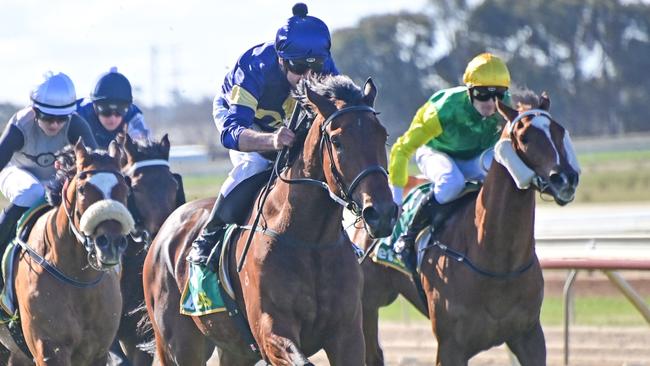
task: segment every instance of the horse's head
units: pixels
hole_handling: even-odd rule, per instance
[[[136,238],[140,238],[145,242],[156,234],[167,217],[176,207],[176,196],[179,184],[174,177],[169,168],[169,159],[170,143],[167,135],[164,135],[160,141],[134,142],[128,134],[120,136],[117,140],[122,144],[124,152],[122,169],[130,187],[130,192],[128,200],[128,207],[136,222]]]
[[[372,80],[368,80],[362,90],[346,76],[327,76],[320,79],[312,79],[302,84],[301,89],[308,102],[308,107],[317,114],[306,140],[305,146],[312,146],[311,153],[318,155],[310,160],[316,164],[321,164],[324,178],[330,190],[345,201],[345,205],[362,218],[369,234],[373,237],[384,237],[391,234],[397,215],[397,207],[394,203],[389,189],[386,170],[387,162],[386,146],[387,132],[376,116],[373,106],[377,92]]]
[[[503,133],[502,138],[511,140],[514,150],[523,163],[532,171],[533,183],[541,192],[551,194],[558,205],[565,205],[574,200],[579,178],[580,168],[567,130],[554,120],[548,112],[550,105],[550,100],[547,95],[543,93],[536,105],[520,104],[518,112],[499,101],[497,105],[499,111],[508,121]]]
[[[127,244],[126,234],[132,231],[134,225],[133,220],[126,207],[128,188],[119,168],[120,152],[115,143],[111,144],[108,154],[100,152],[89,152],[81,140],[74,146],[75,167],[68,167],[67,171],[69,175],[63,188],[63,200],[62,204],[66,212],[72,231],[87,250],[89,263],[94,268],[104,270],[119,263]]]

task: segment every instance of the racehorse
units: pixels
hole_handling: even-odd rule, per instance
[[[498,101],[497,108],[508,122],[502,134],[502,142],[511,145],[519,158],[534,174],[533,182],[528,189],[519,189],[506,168],[495,160],[477,197],[461,204],[440,229],[432,234],[427,228],[416,241],[422,259],[419,275],[427,303],[422,300],[412,279],[397,271],[369,261],[364,262],[364,330],[368,365],[383,365],[383,355],[377,339],[377,312],[379,307],[387,305],[400,293],[431,319],[433,331],[438,341],[437,365],[466,365],[471,357],[482,351],[505,342],[522,365],[545,365],[546,359],[545,341],[539,318],[543,295],[543,276],[535,252],[534,233],[535,192],[551,195],[557,204],[564,205],[573,200],[579,177],[579,168],[567,131],[549,115],[550,99],[544,94],[533,104],[520,105],[519,112]]]
[[[169,168],[169,159],[170,143],[167,135],[163,136],[160,141],[133,141],[128,134],[119,134],[117,139],[123,149],[122,162],[122,170],[129,186],[128,207],[135,221],[135,231],[129,237],[129,243],[122,260],[123,267],[121,279],[121,286],[123,301],[121,322],[116,336],[124,349],[124,356],[117,343],[110,350],[121,358],[127,358],[135,365],[151,365],[153,360],[148,354],[137,349],[137,344],[146,342],[146,338],[139,334],[137,325],[142,315],[137,311],[143,306],[144,300],[142,281],[142,269],[148,246],[169,214],[184,202],[184,197],[179,195],[179,183]]]
[[[389,236],[396,221],[397,208],[392,200],[385,169],[387,162],[385,147],[387,133],[372,108],[377,90],[369,79],[362,90],[344,75],[306,81],[297,92],[302,105],[316,115],[307,131],[304,143],[289,168],[281,172],[262,207],[255,205],[246,221],[249,225],[261,208],[263,226],[254,231],[242,230],[235,235],[234,246],[226,260],[237,303],[259,348],[259,355],[251,351],[239,327],[225,312],[190,318],[179,314],[180,291],[187,280],[188,266],[184,258],[208,216],[215,199],[195,201],[182,206],[169,217],[156,237],[145,261],[144,273],[145,299],[155,334],[158,360],[164,365],[204,365],[206,344],[203,340],[206,336],[220,348],[220,365],[251,365],[261,358],[274,365],[312,365],[306,357],[324,348],[332,365],[360,365],[365,363],[361,313],[362,274],[351,243],[342,228],[343,206],[351,208],[360,218],[371,235],[378,237]],[[250,250],[240,273],[236,272],[236,261],[241,258],[246,239],[253,232]]]
[[[38,219],[26,240],[22,244],[23,250],[15,271],[15,288],[22,329],[26,343],[34,358],[33,362],[27,359],[14,342],[3,338],[3,342],[12,352],[11,364],[66,365],[98,365],[106,363],[108,349],[117,331],[122,303],[119,285],[119,268],[121,257],[127,245],[126,235],[133,230],[133,220],[126,207],[128,188],[119,167],[120,152],[115,143],[111,144],[108,152],[89,152],[80,140],[74,147],[64,152],[58,163],[57,175],[62,185],[60,203]]]

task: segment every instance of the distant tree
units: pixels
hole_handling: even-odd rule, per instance
[[[471,1],[461,0],[430,0],[422,14],[405,13],[367,17],[355,27],[333,32],[333,52],[339,69],[361,82],[367,75],[375,77],[380,89],[378,108],[385,112],[384,118],[394,139],[406,129],[415,110],[437,89],[459,84],[466,64],[476,54],[487,51],[494,52],[506,58],[514,83],[540,92],[545,90],[550,93],[553,113],[576,135],[606,135],[650,131],[649,114],[650,74],[647,70],[650,58],[650,5],[642,2],[623,4],[621,0],[529,0],[524,2],[516,0]]]

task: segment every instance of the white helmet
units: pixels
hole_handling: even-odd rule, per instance
[[[43,113],[53,115],[68,115],[72,113],[76,110],[76,95],[75,88],[70,78],[65,74],[60,72],[56,73],[49,72],[45,74],[45,80],[32,91],[30,96],[33,103],[32,106]]]

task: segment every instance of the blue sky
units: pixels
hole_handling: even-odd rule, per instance
[[[29,103],[29,92],[47,70],[58,70],[66,73],[74,80],[78,97],[87,96],[99,74],[114,65],[130,79],[135,89],[135,100],[148,105],[154,99],[159,105],[168,102],[170,89],[176,84],[184,97],[195,99],[214,94],[229,67],[233,65],[239,55],[254,44],[273,39],[277,29],[291,14],[291,8],[295,1],[277,0],[202,1],[198,0],[169,1],[119,0],[104,1],[90,0],[3,0],[0,19],[0,100],[23,105]],[[397,1],[393,0],[320,0],[306,2],[309,7],[309,14],[319,17],[329,25],[330,30],[353,25],[363,16],[405,10],[418,11],[424,7],[426,0]]]

